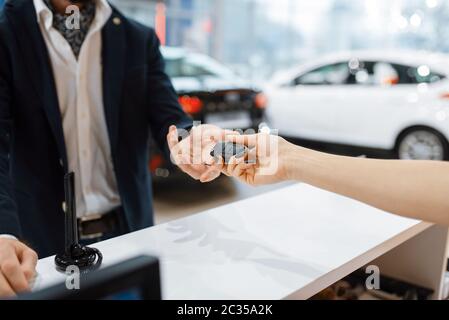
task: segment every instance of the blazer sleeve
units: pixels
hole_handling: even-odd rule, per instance
[[[10,175],[10,160],[11,136],[13,120],[12,109],[11,74],[11,65],[7,54],[4,39],[0,33],[0,234],[9,234],[17,237],[21,236],[20,226],[16,203],[13,188],[13,184]]]
[[[165,63],[160,50],[160,43],[154,31],[151,29],[149,42],[148,72],[147,77],[149,86],[148,90],[149,112],[149,118],[152,134],[161,149],[169,156],[169,151],[166,136],[171,125],[175,125],[180,129],[190,130],[193,125],[193,121],[182,109],[178,101],[178,96],[168,76],[165,72]]]

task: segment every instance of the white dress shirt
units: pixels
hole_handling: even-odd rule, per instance
[[[49,53],[54,75],[62,121],[68,160],[69,170],[75,172],[75,183],[77,214],[81,218],[105,213],[121,205],[112,161],[110,144],[104,112],[103,95],[102,63],[101,58],[102,45],[101,30],[112,14],[112,10],[106,0],[97,0],[96,14],[89,31],[81,48],[78,60],[76,58],[68,42],[53,26],[53,14],[42,0],[34,0],[39,25]]]

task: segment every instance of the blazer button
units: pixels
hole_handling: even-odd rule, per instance
[[[119,25],[121,24],[121,19],[119,17],[115,17],[114,19],[113,17],[113,23],[118,26]]]
[[[64,165],[63,161],[61,158],[59,161],[61,167],[65,166]]]

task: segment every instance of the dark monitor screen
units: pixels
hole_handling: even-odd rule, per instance
[[[67,289],[66,284],[61,284],[35,292],[25,294],[18,297],[21,300],[161,300],[161,293],[159,263],[157,258],[146,256],[140,256],[109,267],[81,275],[79,289],[73,290]]]

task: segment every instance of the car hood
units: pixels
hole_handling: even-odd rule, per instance
[[[189,77],[184,77],[180,78],[171,78],[176,91],[179,93],[192,92],[210,92],[227,90],[242,89],[254,89],[248,82],[238,78],[232,79],[228,79],[216,77],[203,77],[199,78]]]

